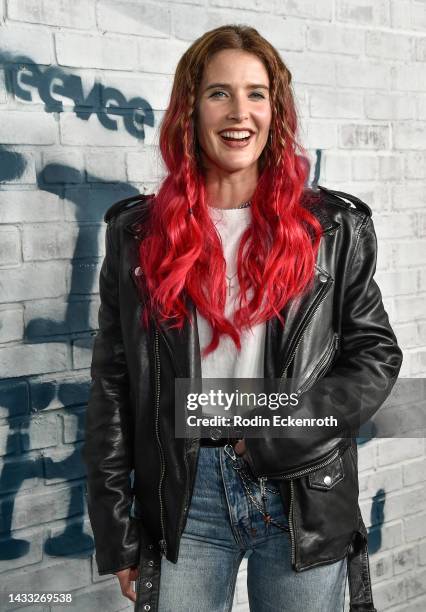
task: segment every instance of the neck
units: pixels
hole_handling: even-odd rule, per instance
[[[258,178],[257,170],[250,167],[242,170],[231,173],[226,173],[222,171],[211,171],[207,172],[205,181],[206,191],[206,199],[208,204],[217,208],[228,209],[237,207],[251,199],[255,190]]]

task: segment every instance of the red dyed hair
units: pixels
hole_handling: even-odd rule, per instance
[[[228,334],[240,350],[240,333],[242,329],[277,316],[284,326],[281,311],[289,300],[304,291],[312,280],[321,231],[321,224],[302,202],[309,171],[305,150],[296,142],[297,116],[291,84],[291,74],[273,46],[252,27],[228,25],[207,32],[192,44],[180,59],[176,70],[170,101],[160,130],[160,150],[167,169],[167,175],[161,184],[152,206],[146,234],[140,244],[140,264],[145,274],[145,290],[148,294],[142,318],[147,325],[150,315],[181,329],[188,314],[186,294],[192,299],[198,310],[211,324],[214,336],[202,355],[206,355],[217,348],[221,334]],[[195,127],[197,94],[204,67],[214,54],[225,49],[240,49],[256,55],[263,63],[269,75],[272,114],[271,127],[272,136],[259,158],[259,179],[252,200],[252,222],[243,235],[238,252],[239,303],[232,322],[224,316],[226,296],[226,265],[219,237],[208,212],[204,181]],[[251,299],[246,298],[249,289],[254,290]],[[298,147],[304,155],[295,154]]]

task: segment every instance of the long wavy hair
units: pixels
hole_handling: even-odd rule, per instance
[[[209,31],[194,42],[182,56],[177,66],[169,104],[162,122],[159,141],[160,149],[167,171],[151,206],[151,213],[139,249],[140,265],[144,273],[144,288],[147,298],[141,315],[146,326],[151,317],[180,330],[189,314],[185,296],[190,297],[200,313],[208,320],[212,328],[212,340],[203,352],[204,356],[217,348],[221,334],[228,334],[240,351],[240,331],[276,316],[285,324],[281,311],[290,299],[302,293],[312,282],[321,231],[321,224],[302,202],[309,193],[305,188],[309,172],[306,152],[296,140],[297,118],[290,72],[273,46],[252,27],[227,25]],[[239,298],[232,322],[224,316],[226,297],[226,265],[219,237],[208,211],[204,178],[196,132],[196,99],[204,68],[215,53],[226,49],[244,50],[257,56],[263,63],[269,75],[272,116],[270,137],[259,159],[259,178],[252,200],[252,222],[241,238],[237,258],[237,271],[240,288]]]

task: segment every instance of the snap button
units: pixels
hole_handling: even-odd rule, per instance
[[[215,429],[210,430],[210,438],[213,440],[218,440],[221,438],[222,432],[219,428],[215,428]]]
[[[327,282],[327,276],[323,274],[320,274],[319,279],[320,282],[323,283]]]
[[[324,484],[328,486],[331,484],[332,480],[332,478],[328,475],[326,475],[323,480]]]
[[[141,266],[140,268],[139,266],[135,268],[135,272],[134,270],[136,276],[139,276],[143,274],[143,272],[141,268]]]
[[[152,607],[148,604],[145,604],[143,609],[146,611],[149,611],[151,608]]]
[[[152,588],[152,583],[149,581],[145,583],[145,586],[148,588]]]
[[[153,560],[149,560],[148,563],[149,566],[152,567],[154,566],[154,562]]]

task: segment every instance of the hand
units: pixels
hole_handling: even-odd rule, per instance
[[[235,444],[234,449],[235,453],[240,456],[244,459],[244,453],[245,455],[247,449],[246,448],[245,441],[246,440],[242,439]]]
[[[119,580],[122,594],[133,602],[136,602],[136,591],[132,587],[131,582],[136,580],[139,575],[139,566],[131,566],[133,567],[126,568],[115,573]]]

